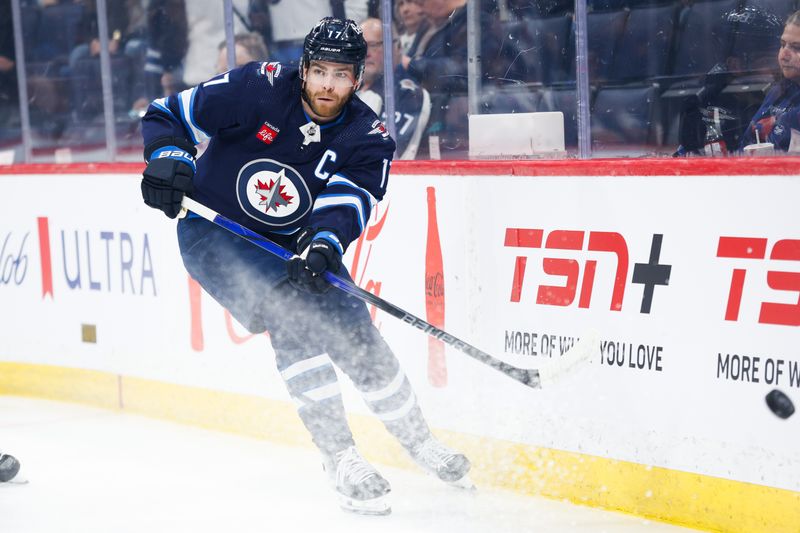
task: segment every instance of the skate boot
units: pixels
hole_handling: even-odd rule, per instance
[[[20,466],[19,461],[13,456],[0,453],[0,483],[6,483],[23,484],[28,482],[19,474]]]
[[[337,493],[340,506],[345,510],[359,514],[372,515],[389,515],[391,511],[387,496],[391,489],[389,482],[378,473],[358,452],[355,447],[351,446],[325,461],[324,467]]]
[[[476,488],[467,475],[471,467],[471,463],[464,455],[449,448],[430,435],[425,441],[413,448],[410,452],[413,459],[427,472],[447,483],[457,487],[471,490]]]

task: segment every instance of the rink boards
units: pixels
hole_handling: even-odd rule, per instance
[[[600,346],[586,367],[550,390],[532,390],[454,350],[432,346],[426,336],[379,311],[374,322],[399,355],[431,423],[448,441],[467,450],[476,464],[476,481],[704,528],[731,531],[796,531],[800,516],[800,414],[783,421],[767,409],[763,396],[778,387],[800,404],[800,239],[796,209],[800,180],[790,174],[796,159],[781,159],[759,169],[728,164],[612,161],[499,164],[396,164],[388,197],[376,208],[365,235],[349,249],[345,262],[359,285],[422,317],[513,365],[535,367],[560,354],[591,328],[600,332]],[[0,295],[4,304],[0,392],[80,401],[308,446],[277,372],[266,335],[251,336],[185,275],[177,249],[173,222],[141,204],[136,166],[13,167],[0,177]],[[349,387],[343,390],[366,455],[395,464],[408,464]]]

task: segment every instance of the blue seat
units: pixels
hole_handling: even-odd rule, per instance
[[[628,7],[628,0],[587,0],[587,8],[591,13],[595,13],[605,11],[621,11]]]
[[[565,145],[568,148],[575,148],[578,143],[577,108],[577,101],[576,92],[574,85],[570,87],[543,90],[542,93],[539,111],[559,111],[563,113],[564,117],[564,123]]]
[[[668,5],[666,6],[648,7],[631,10],[615,54],[610,76],[614,80],[640,80],[665,76],[668,72],[668,64],[677,16],[676,6]]]
[[[557,16],[539,19],[534,19],[523,21],[525,30],[520,45],[525,52],[525,60],[529,65],[526,70],[530,77],[524,81],[549,84],[569,79],[574,56],[570,51],[570,37],[572,25],[572,20],[570,16]]]
[[[65,59],[68,54],[78,43],[78,30],[84,14],[84,5],[77,3],[59,3],[41,8],[39,12],[39,19],[31,53],[32,60],[43,62]]]
[[[102,114],[104,104],[101,77],[100,57],[88,57],[79,60],[75,63],[70,82],[72,101],[72,112],[74,120],[80,122],[89,122],[96,117]],[[130,104],[131,79],[132,75],[130,61],[127,56],[120,54],[110,58],[111,65],[113,102],[116,114],[123,113],[128,111]]]
[[[712,0],[704,2],[699,2],[683,9],[679,15],[679,20],[674,62],[673,74],[679,76],[689,76],[705,74],[717,63],[725,60],[731,54],[733,37],[730,26],[725,23],[723,16],[738,7],[740,0]]]
[[[40,16],[40,7],[37,5],[21,5],[21,18],[23,33],[23,38],[35,36],[37,35]],[[26,48],[31,45],[26,42]]]
[[[481,95],[480,104],[480,113],[485,114],[508,113],[520,113],[540,111],[541,92],[525,86],[518,86],[520,87],[506,88],[499,90],[487,90]]]
[[[504,54],[508,59],[504,66],[502,75],[497,76],[496,85],[501,86],[511,83],[520,82],[536,78],[539,67],[537,49],[529,42],[526,32],[526,28],[523,21],[517,20],[499,22],[499,32],[502,37],[502,46]]]
[[[572,12],[574,8],[574,0],[508,0],[507,6],[510,13],[517,18],[525,19],[558,16],[562,15],[566,15]]]
[[[604,82],[609,79],[613,59],[618,52],[619,45],[628,17],[629,10],[621,10],[617,11],[602,11],[587,13],[587,38],[589,79],[590,83]]]
[[[634,145],[651,145],[660,144],[662,140],[661,124],[657,119],[659,101],[657,84],[640,86],[604,87],[599,89],[592,108],[591,125],[593,149],[610,149]]]

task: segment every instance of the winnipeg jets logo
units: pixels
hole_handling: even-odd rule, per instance
[[[289,206],[294,197],[285,193],[286,186],[282,184],[282,180],[286,179],[285,172],[283,168],[277,176],[277,181],[271,178],[268,184],[257,179],[255,184],[256,192],[261,198],[258,206],[265,206],[265,211],[267,214],[271,210],[277,212],[279,207],[285,206]]]
[[[277,227],[288,226],[300,220],[311,208],[311,196],[306,184],[301,175],[292,167],[270,159],[259,159],[248,163],[242,167],[237,178],[236,190],[240,207],[250,217],[264,224]]]
[[[280,62],[271,62],[269,63],[262,63],[259,69],[259,74],[262,76],[266,76],[268,81],[270,85],[274,85],[274,80],[280,75],[282,68]]]

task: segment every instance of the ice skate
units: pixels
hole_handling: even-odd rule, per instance
[[[391,511],[387,496],[391,490],[389,482],[378,473],[358,452],[355,447],[351,446],[337,454],[324,463],[324,467],[337,493],[340,506],[345,510],[359,514],[370,515],[389,515]]]
[[[28,481],[19,473],[20,469],[20,462],[14,457],[7,454],[0,454],[0,484],[24,484]]]
[[[471,490],[476,489],[468,476],[471,465],[470,461],[464,455],[449,448],[431,436],[410,451],[411,456],[425,471],[435,476],[441,480],[455,487]]]

